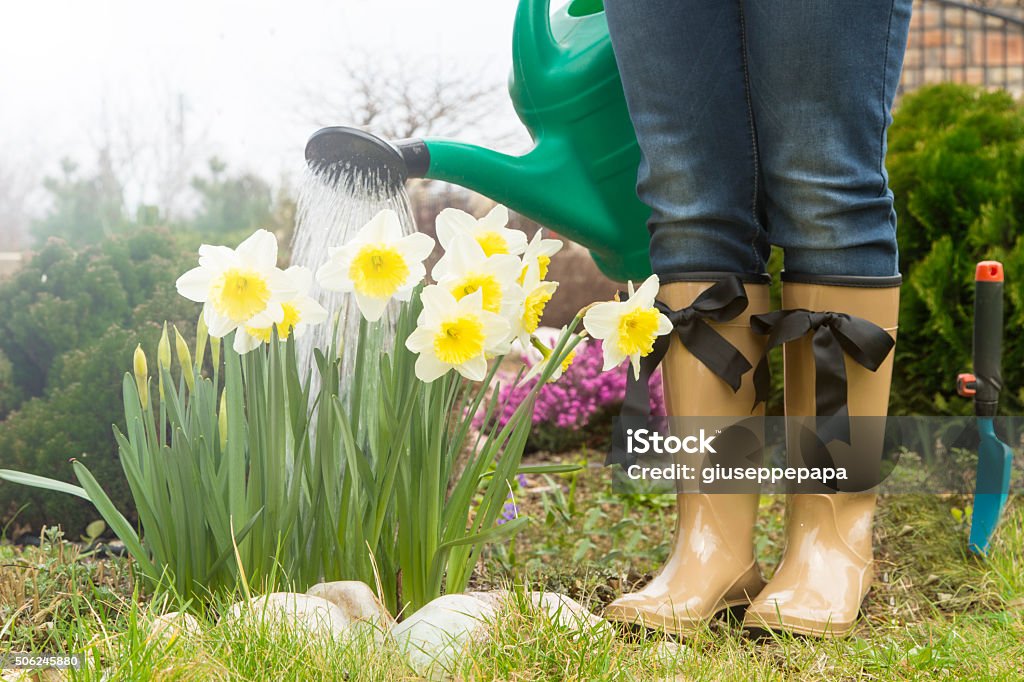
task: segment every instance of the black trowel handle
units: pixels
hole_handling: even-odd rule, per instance
[[[976,379],[976,391],[974,398],[976,415],[986,417],[996,416],[999,393],[1002,387],[1001,367],[1003,324],[1003,284],[1004,276],[1002,264],[996,261],[982,261],[976,266],[973,346],[973,362]]]

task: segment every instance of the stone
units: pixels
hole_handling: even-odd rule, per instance
[[[415,672],[422,677],[437,679],[451,673],[457,660],[471,642],[486,638],[489,625],[496,617],[496,607],[484,600],[467,594],[451,594],[442,596],[430,602],[392,629],[391,634],[395,643]]]
[[[545,613],[548,618],[559,626],[578,632],[589,629],[602,629],[611,627],[604,619],[592,614],[578,602],[567,596],[552,592],[532,591],[527,593],[533,607]],[[507,607],[512,596],[507,590],[496,590],[488,592],[472,592],[468,594],[489,604],[499,611]]]
[[[369,586],[360,581],[336,581],[313,585],[305,594],[324,599],[338,607],[352,623],[354,627],[372,627],[378,634],[377,640],[382,640],[384,634],[395,625],[394,619]]]
[[[509,594],[508,590],[494,590],[492,591],[473,591],[466,593],[467,595],[481,600],[488,604],[498,611],[503,608],[508,604]]]
[[[578,602],[567,596],[558,593],[533,591],[529,593],[531,602],[537,609],[541,610],[557,625],[578,633],[585,630],[605,630],[611,627],[607,621],[591,613]]]
[[[680,662],[686,650],[685,646],[675,641],[667,640],[663,640],[651,648],[651,657],[661,665],[667,668],[673,668]]]
[[[172,641],[182,635],[194,636],[201,632],[201,625],[197,618],[187,613],[174,611],[157,616],[153,619],[147,639],[152,640],[159,638]]]
[[[241,619],[251,619],[258,622],[264,619],[270,623],[296,626],[316,633],[329,634],[335,638],[343,638],[351,634],[353,622],[339,607],[324,598],[302,594],[279,592],[257,597],[233,605],[222,619],[231,622]]]

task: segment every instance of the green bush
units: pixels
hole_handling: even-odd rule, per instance
[[[1018,328],[1024,320],[1024,252],[1020,222],[1024,209],[1024,110],[1007,92],[989,92],[965,86],[946,84],[923,89],[906,97],[895,115],[889,134],[888,170],[896,200],[901,267],[904,277],[892,404],[893,413],[964,414],[972,410],[970,401],[956,397],[954,388],[957,372],[970,370],[974,264],[981,259],[1002,260],[1006,270],[1006,329]],[[1004,390],[1002,411],[1016,414],[1024,402],[1024,341],[1019,334],[1004,334]]]
[[[69,459],[82,458],[110,490],[114,502],[131,516],[135,514],[119,462],[111,425],[124,421],[120,390],[122,375],[131,369],[132,355],[137,342],[154,347],[165,319],[177,325],[183,334],[193,334],[197,307],[176,294],[175,278],[194,261],[194,244],[186,244],[166,231],[150,230],[115,237],[77,253],[62,242],[51,240],[16,277],[0,286],[0,351],[10,359],[10,391],[5,387],[5,369],[0,362],[0,394],[23,400],[0,424],[0,465],[75,482]],[[17,524],[37,529],[43,524],[62,524],[72,534],[79,534],[85,525],[99,516],[87,501],[0,483],[0,528],[25,504],[30,505],[17,515]]]
[[[12,363],[12,381],[26,399],[42,395],[50,383],[50,373],[56,359],[67,351],[85,346],[113,325],[128,326],[136,320],[135,309],[150,300],[158,289],[173,288],[174,280],[195,258],[166,231],[149,229],[108,239],[77,252],[63,241],[52,239],[12,278],[0,284],[0,349]]]
[[[15,385],[13,377],[13,366],[9,359],[0,350],[0,422],[2,422],[11,411],[22,402],[21,389]]]

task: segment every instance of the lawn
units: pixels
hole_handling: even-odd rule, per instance
[[[516,680],[799,679],[1024,679],[1024,575],[1019,562],[1024,549],[1024,502],[1013,500],[987,560],[966,554],[965,497],[902,496],[882,499],[876,526],[877,580],[864,606],[863,618],[850,640],[824,641],[785,636],[751,641],[730,617],[722,617],[692,639],[680,641],[647,631],[584,628],[583,634],[535,613],[524,600],[513,599],[511,610],[492,626],[490,639],[473,644],[454,671],[456,679]],[[301,632],[218,623],[218,615],[239,597],[219,596],[206,605],[155,601],[140,592],[127,559],[90,557],[54,537],[37,548],[0,547],[0,639],[4,649],[82,654],[86,664],[68,678],[85,680],[194,679],[416,680],[393,647],[363,638],[339,645]],[[671,497],[624,497],[611,494],[605,470],[591,464],[575,475],[527,477],[515,494],[520,513],[535,519],[512,543],[491,550],[474,575],[474,589],[511,588],[547,589],[568,594],[596,612],[621,591],[647,580],[669,549],[675,504]],[[783,499],[763,497],[758,550],[763,569],[770,574],[781,552]],[[152,636],[150,622],[155,614],[189,607],[204,623],[201,633],[169,637]],[[562,457],[569,462],[586,462],[587,452]]]

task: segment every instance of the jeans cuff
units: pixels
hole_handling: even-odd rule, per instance
[[[701,272],[686,272],[659,274],[659,283],[666,284],[680,282],[717,282],[729,277],[737,277],[743,282],[749,284],[771,284],[771,276],[767,273],[756,274],[752,273],[741,273],[714,271],[705,271]]]
[[[863,276],[841,275],[814,275],[783,271],[781,277],[782,282],[830,286],[836,286],[866,288],[885,288],[900,287],[903,277],[899,274],[891,276]]]

